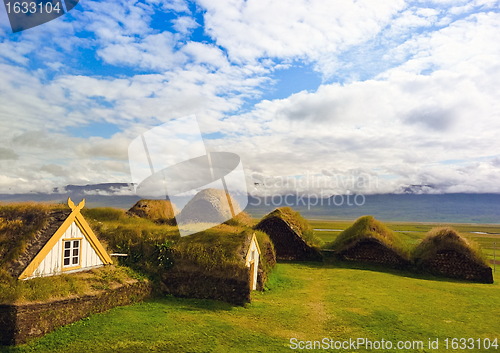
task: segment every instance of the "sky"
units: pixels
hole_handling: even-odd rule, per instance
[[[52,21],[16,34],[11,31],[4,6],[0,6],[0,193],[52,192],[53,188],[70,184],[131,183],[127,146],[141,133],[171,120],[195,114],[209,151],[229,151],[240,155],[251,194],[296,192],[322,194],[413,192],[435,193],[476,192],[500,193],[500,2],[491,0],[413,0],[330,0],[201,0],[81,1],[72,11]]]

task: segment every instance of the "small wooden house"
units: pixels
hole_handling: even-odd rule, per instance
[[[135,279],[125,268],[104,265],[111,264],[111,259],[83,216],[81,212],[85,202],[76,205],[68,198],[68,206],[32,203],[0,204],[0,345],[11,345],[23,343],[32,338],[42,336],[58,327],[69,324],[95,313],[101,312],[117,306],[130,304],[150,296],[152,288],[149,281]],[[94,287],[96,283],[106,288]],[[62,274],[72,274],[69,276],[59,276]],[[92,270],[82,274],[78,272]]]
[[[68,198],[69,210],[56,209],[44,212],[30,214],[24,218],[5,220],[12,223],[19,222],[19,233],[24,228],[31,229],[32,234],[24,240],[24,251],[11,261],[8,269],[12,277],[24,280],[36,277],[41,277],[83,271],[110,264],[112,260],[92,230],[80,211],[85,206],[85,200],[76,205]],[[11,227],[11,232],[16,229]]]

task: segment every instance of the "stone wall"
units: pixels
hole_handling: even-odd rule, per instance
[[[420,269],[433,274],[451,278],[462,279],[483,283],[493,283],[493,276],[491,268],[482,264],[478,263],[465,255],[452,250],[441,250],[432,257],[424,261],[417,262]]]
[[[195,269],[191,270],[177,269],[174,268],[162,274],[162,291],[168,294],[180,297],[220,300],[237,305],[243,305],[251,300],[250,275],[248,268],[243,274],[239,275],[223,276],[201,271]],[[260,285],[262,287],[262,280]]]
[[[102,312],[114,307],[119,306],[126,305],[143,300],[151,295],[152,288],[149,282],[140,282],[136,282],[122,285],[118,288],[106,290],[94,295],[89,295],[72,298],[41,303],[15,304],[7,305],[0,305],[0,344],[7,345],[12,345],[24,343],[31,338],[43,336],[57,328],[77,321],[92,314]]]
[[[385,265],[396,268],[404,268],[409,265],[409,261],[405,259],[400,255],[390,248],[379,242],[377,239],[367,238],[356,242],[338,254],[343,259],[353,261]]]

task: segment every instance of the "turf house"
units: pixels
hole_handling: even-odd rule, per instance
[[[29,338],[41,336],[60,326],[74,322],[93,313],[104,311],[116,306],[129,304],[147,297],[151,291],[149,281],[137,280],[128,269],[114,266],[108,253],[81,213],[85,204],[84,200],[76,205],[68,198],[68,205],[20,204],[0,205],[0,328],[0,344],[16,344],[26,342]]]
[[[12,263],[10,271],[20,279],[29,279],[35,277],[56,275],[64,273],[76,272],[111,264],[112,260],[97,238],[80,211],[84,206],[85,200],[76,205],[68,198],[68,203],[72,212],[56,211],[49,216],[46,226],[31,240],[25,253]]]
[[[184,237],[174,244],[172,248],[172,267],[161,275],[162,288],[164,292],[182,297],[204,298],[222,300],[239,306],[251,301],[251,290],[262,290],[268,274],[276,262],[272,244],[267,235],[261,232],[223,224],[208,230]]]
[[[354,224],[350,227],[341,232],[335,241],[327,246],[328,248],[334,250],[337,256],[344,260],[368,263],[380,264],[392,267],[405,267],[409,265],[409,261],[400,241],[394,233],[378,220],[371,216],[363,216],[356,220]]]
[[[309,260],[321,260],[322,258],[318,248],[319,242],[315,237],[311,228],[305,219],[297,212],[288,207],[282,207],[276,209],[262,218],[260,222],[254,228],[260,230],[268,234],[274,245],[277,259],[282,260],[298,260],[302,261]]]
[[[411,256],[419,270],[441,276],[484,283],[493,283],[493,275],[491,267],[487,264],[478,245],[462,236],[453,229],[448,227],[432,229],[414,250]]]
[[[171,201],[167,200],[150,200],[144,199],[138,201],[127,211],[127,215],[132,216],[149,219],[157,222],[161,222],[169,224],[175,224],[175,217],[178,212],[177,208]]]

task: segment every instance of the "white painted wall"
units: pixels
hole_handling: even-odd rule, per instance
[[[90,268],[97,267],[104,265],[98,255],[75,222],[73,222],[49,253],[47,255],[34,272],[30,278],[44,276],[49,276],[63,273],[62,260],[63,262],[63,240],[73,238],[82,238],[80,244],[81,248],[80,261],[81,268],[69,271],[64,271],[64,273],[69,273],[87,270]]]
[[[252,290],[256,290],[257,286],[258,267],[259,265],[259,254],[255,240],[253,240],[250,245],[246,264],[247,267],[251,267],[252,260],[253,261],[255,265],[254,264],[253,271],[254,269],[253,278],[253,283],[249,284]]]

